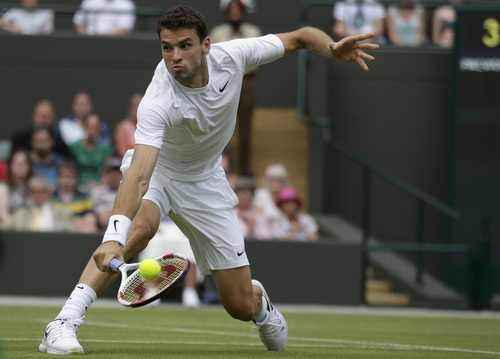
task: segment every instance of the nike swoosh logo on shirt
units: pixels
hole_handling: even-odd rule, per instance
[[[225,82],[224,86],[219,88],[220,93],[222,93],[224,91],[230,80],[229,78],[226,83]]]

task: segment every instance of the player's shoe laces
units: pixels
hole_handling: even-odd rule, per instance
[[[67,355],[84,354],[83,348],[79,343],[76,335],[79,327],[83,322],[83,318],[81,319],[57,319],[50,322],[47,326],[39,348],[40,351],[52,354]]]
[[[252,329],[252,331],[259,331],[259,336],[266,348],[271,351],[281,351],[285,349],[288,336],[288,329],[286,321],[282,315],[272,304],[262,284],[256,280],[252,280],[252,284],[261,288],[263,295],[266,299],[268,304],[268,310],[269,314],[267,319],[260,323],[254,321],[255,325]]]

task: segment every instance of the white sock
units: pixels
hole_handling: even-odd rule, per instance
[[[97,294],[95,292],[90,286],[83,284],[77,284],[69,297],[65,303],[61,311],[57,316],[56,319],[78,319],[83,318],[88,308],[93,302],[97,298]]]
[[[257,325],[262,325],[266,323],[269,319],[269,314],[270,316],[268,302],[264,296],[262,296],[262,308],[260,313],[255,316],[254,321]]]

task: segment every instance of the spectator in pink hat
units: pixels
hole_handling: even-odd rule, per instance
[[[301,212],[302,204],[302,200],[297,190],[292,187],[285,187],[278,193],[277,204],[281,211],[281,215],[271,224],[271,232],[272,236],[278,239],[312,240],[316,240],[318,237],[318,226],[314,218],[309,214],[303,213]]]

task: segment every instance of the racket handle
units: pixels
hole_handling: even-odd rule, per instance
[[[117,271],[118,272],[120,267],[125,264],[124,262],[116,258],[114,258],[109,262],[109,266],[113,271]]]

